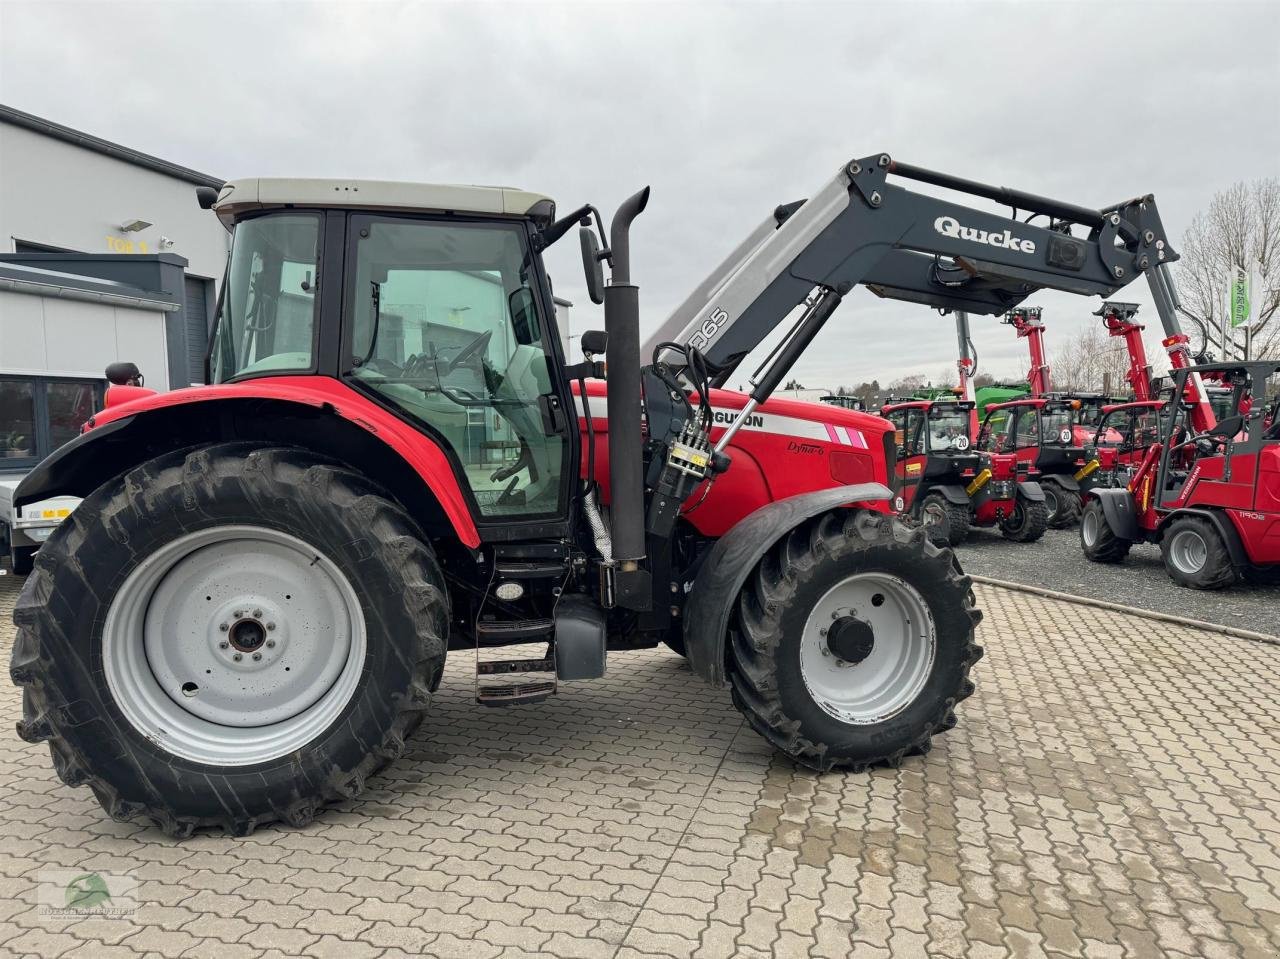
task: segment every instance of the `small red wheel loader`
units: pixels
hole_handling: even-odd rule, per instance
[[[649,201],[647,188],[622,203],[608,228],[591,204],[558,217],[552,199],[522,190],[332,179],[243,179],[197,196],[234,234],[203,386],[157,395],[109,396],[107,408],[23,480],[18,504],[65,492],[85,500],[41,550],[16,606],[11,676],[23,690],[22,738],[45,743],[64,782],[88,785],[112,817],[145,817],[177,837],[208,826],[240,834],[274,821],[305,825],[328,803],[352,797],[414,737],[433,736],[429,710],[449,651],[472,651],[476,700],[492,707],[532,703],[606,672],[607,651],[669,645],[685,653],[694,676],[726,691],[751,727],[790,758],[818,769],[900,763],[954,725],[979,654],[970,586],[951,553],[892,515],[895,451],[890,423],[860,412],[770,399],[788,371],[854,286],[934,308],[999,315],[1043,287],[1105,297],[1156,265],[1148,237],[1165,237],[1149,196],[1100,211],[951,176],[875,154],[846,163],[808,200],[779,205],[641,346],[638,290],[631,277],[631,226]],[[605,331],[583,335],[583,360],[563,355],[542,252],[578,224],[589,295],[604,306]],[[909,189],[914,180],[1046,215],[1046,228]],[[749,354],[799,310],[741,394],[724,389]]]
[[[1087,558],[1100,563],[1122,562],[1135,542],[1158,542],[1168,575],[1179,585],[1202,590],[1228,587],[1242,578],[1257,584],[1280,584],[1280,364],[1272,360],[1174,367],[1173,398],[1157,411],[1157,435],[1141,448],[1141,461],[1123,474],[1128,481],[1119,488],[1097,489],[1081,520],[1081,546]],[[1229,415],[1218,419],[1207,400],[1205,379],[1230,392]]]

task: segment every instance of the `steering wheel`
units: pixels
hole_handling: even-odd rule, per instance
[[[464,363],[484,351],[492,338],[492,331],[487,331],[478,335],[460,349],[458,353],[447,364],[444,371],[445,374],[451,373]]]

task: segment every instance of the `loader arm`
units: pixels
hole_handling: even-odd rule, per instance
[[[770,395],[849,291],[859,283],[881,296],[953,311],[1000,316],[1043,288],[1106,298],[1145,272],[1168,337],[1182,337],[1177,295],[1167,266],[1179,257],[1168,240],[1153,197],[1148,194],[1095,210],[1011,189],[987,185],[892,160],[886,153],[847,162],[810,200],[778,206],[690,295],[644,344],[644,357],[657,349],[662,361],[678,371],[686,362],[677,352],[659,348],[664,341],[695,348],[705,357],[718,385],[724,383],[744,359],[801,306],[805,307],[778,345],[748,379],[752,388],[745,416]],[[992,213],[900,185],[903,180],[926,184],[1013,207],[1009,216]],[[1197,401],[1207,411],[1202,389]]]

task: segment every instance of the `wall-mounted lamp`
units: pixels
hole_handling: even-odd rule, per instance
[[[133,219],[122,222],[118,228],[124,233],[143,231],[154,224],[141,219]]]

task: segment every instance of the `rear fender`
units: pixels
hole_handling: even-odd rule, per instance
[[[1033,481],[1019,481],[1017,484],[1017,491],[1018,495],[1030,502],[1043,502],[1045,499],[1044,493],[1039,482]]]
[[[888,501],[893,496],[888,487],[876,482],[834,488],[798,495],[769,504],[741,520],[715,543],[695,580],[685,607],[684,636],[688,661],[694,673],[709,683],[721,686],[727,685],[725,666],[726,629],[732,608],[746,579],[769,549],[789,531],[810,518],[839,507],[857,503],[875,503]]]
[[[446,455],[435,442],[364,397],[330,380],[334,387],[325,392],[296,389],[254,390],[261,381],[230,386],[179,390],[97,414],[98,425],[56,450],[27,475],[14,494],[18,506],[56,495],[88,496],[95,489],[142,463],[169,451],[220,442],[247,440],[304,448],[337,459],[383,486],[407,508],[431,536],[453,535],[466,546],[477,547],[480,541],[468,504]]]
[[[1102,506],[1105,520],[1112,531],[1117,537],[1133,542],[1140,542],[1144,538],[1138,523],[1136,506],[1132,494],[1126,489],[1098,489],[1092,492]]]

